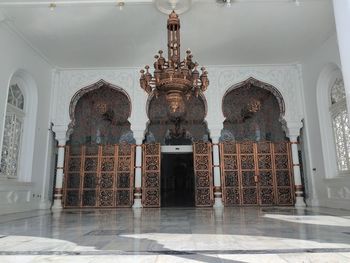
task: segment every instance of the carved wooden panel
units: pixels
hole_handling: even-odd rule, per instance
[[[291,147],[290,143],[281,143],[275,143],[271,146],[273,146],[273,155],[274,153],[273,159],[274,171],[276,178],[276,190],[275,188],[276,201],[278,205],[290,205],[294,204],[294,184],[291,154]]]
[[[77,207],[81,208],[88,207],[130,207],[133,203],[134,164],[134,158],[135,146],[128,144],[123,144],[119,145],[93,145],[77,147],[75,146],[66,146],[65,172],[64,187],[64,207],[68,208]]]
[[[286,142],[273,143],[271,142],[252,142],[246,141],[244,142],[224,142],[220,144],[221,166],[221,178],[224,204],[227,206],[237,206],[242,205],[246,206],[253,205],[267,206],[278,205],[294,205],[294,195],[291,160],[290,153],[290,143]]]
[[[272,143],[268,142],[258,142],[255,144],[256,150],[256,172],[257,178],[258,196],[259,204],[263,206],[271,206],[277,204],[276,199],[274,188],[275,182],[275,178],[273,175],[273,164],[272,160],[273,160],[272,156],[273,152]]]
[[[194,163],[195,181],[195,202],[196,206],[212,206],[214,202],[213,189],[212,164],[212,145],[209,143],[201,142],[197,142],[193,144]]]
[[[143,207],[160,207],[161,202],[160,197],[160,185],[161,163],[161,151],[160,144],[144,144],[143,147],[142,178],[142,201]]]

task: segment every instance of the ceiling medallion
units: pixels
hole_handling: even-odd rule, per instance
[[[158,51],[159,55],[155,55],[154,70],[153,77],[150,71],[150,67],[145,65],[145,70],[141,69],[140,86],[149,94],[153,94],[157,97],[162,94],[165,94],[167,103],[169,107],[170,114],[174,116],[182,114],[185,110],[184,98],[188,99],[193,95],[197,96],[206,90],[209,84],[207,72],[203,66],[201,69],[201,75],[198,70],[198,64],[193,61],[193,56],[190,50],[186,50],[186,56],[183,61],[180,61],[180,21],[177,15],[173,10],[167,21],[168,37],[168,61],[163,56],[163,50]]]
[[[155,5],[159,11],[168,15],[174,10],[177,14],[181,14],[187,11],[191,6],[191,0],[155,0]]]

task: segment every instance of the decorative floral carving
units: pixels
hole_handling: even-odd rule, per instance
[[[99,206],[102,207],[113,207],[114,204],[113,199],[113,190],[102,190],[104,191],[100,191],[99,198]]]

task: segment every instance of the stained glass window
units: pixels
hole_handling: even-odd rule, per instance
[[[0,167],[0,175],[4,177],[16,178],[18,174],[18,167],[20,155],[21,141],[23,130],[24,110],[24,97],[18,85],[13,85],[9,87],[8,102],[6,112],[4,132],[3,139],[2,151]]]
[[[342,78],[336,79],[331,88],[331,105],[330,109],[332,120],[333,131],[335,140],[337,162],[338,172],[345,172],[350,171],[350,126],[347,108],[344,84]]]

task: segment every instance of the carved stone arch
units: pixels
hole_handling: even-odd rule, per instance
[[[205,118],[207,114],[207,102],[205,96],[201,92],[197,98],[193,96],[188,100],[185,99],[185,114],[179,117],[180,121],[178,124],[183,134],[177,134],[178,138],[185,138],[185,140],[178,140],[178,144],[191,144],[195,141],[209,141],[209,132]],[[169,136],[173,138],[172,132],[176,130],[175,117],[168,115],[168,105],[163,94],[156,98],[154,94],[152,94],[148,98],[146,111],[149,120],[147,124],[146,135],[145,142],[158,142],[162,144],[171,144],[175,141],[169,140]]]
[[[119,115],[122,115],[121,120],[113,120],[118,123],[122,122],[127,122],[128,129],[131,134],[129,119],[131,115],[131,111],[132,109],[130,96],[128,94],[125,90],[117,86],[107,82],[102,79],[97,82],[81,89],[75,93],[71,100],[69,108],[70,122],[68,126],[67,137],[69,138],[72,134],[77,123],[76,117],[76,113],[77,107],[81,99],[85,98],[94,92],[98,92],[105,90],[110,90],[111,95],[119,97],[122,102],[123,107],[114,109],[121,112]],[[98,93],[94,95],[99,95]],[[100,110],[103,111],[103,109]]]
[[[261,112],[269,107],[273,116],[273,120],[269,117],[271,121],[275,122],[274,127],[274,132],[280,134],[277,136],[280,140],[284,140],[286,124],[284,119],[285,111],[285,103],[282,94],[277,88],[270,84],[263,82],[252,77],[247,79],[230,87],[225,93],[222,99],[222,111],[225,118],[224,125],[222,132],[221,140],[232,140],[236,137],[229,127],[229,123],[236,125],[236,134],[238,129],[246,131],[247,130],[246,123],[251,120],[245,121],[250,118],[259,118],[258,115],[262,116]],[[258,135],[253,138],[247,134],[247,138],[244,140],[260,140],[260,135]],[[256,129],[256,134],[260,133],[260,127],[256,128],[249,127],[252,128],[251,135],[254,133],[253,129]],[[270,140],[271,135],[263,137],[266,140]],[[259,126],[260,125],[251,121],[251,125]],[[269,106],[265,105],[268,100]],[[245,136],[240,136],[241,139]],[[271,129],[268,133],[271,133]]]

